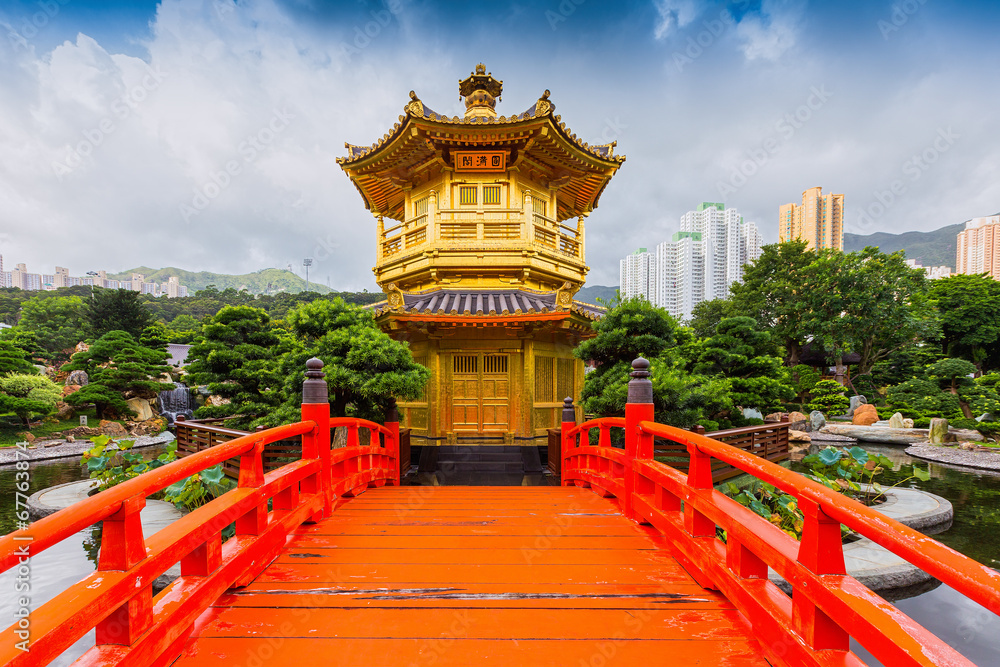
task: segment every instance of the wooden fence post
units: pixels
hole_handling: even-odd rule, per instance
[[[562,485],[567,485],[566,477],[570,467],[567,462],[567,458],[575,446],[575,437],[570,437],[569,432],[576,424],[576,410],[574,406],[572,397],[566,397],[564,400],[561,418],[561,427],[560,431],[561,447],[561,453],[560,470]]]
[[[640,422],[654,420],[654,412],[652,384],[649,378],[649,361],[640,357],[632,362],[631,380],[628,385],[628,396],[625,411],[625,455],[626,459],[625,480],[625,497],[620,499],[625,516],[637,521],[642,520],[634,511],[633,495],[636,490],[636,476],[633,465],[635,458],[651,459],[653,455],[651,438],[640,447],[640,435],[638,427]]]
[[[312,421],[315,425],[311,431],[302,435],[302,459],[317,459],[321,462],[319,474],[304,478],[301,483],[301,492],[307,494],[321,493],[324,500],[322,513],[310,518],[314,521],[330,515],[333,507],[331,493],[332,481],[330,465],[331,449],[330,426],[330,410],[328,390],[322,369],[324,365],[319,358],[311,358],[306,363],[306,378],[303,383],[301,413],[303,421]]]
[[[400,457],[400,445],[399,441],[400,435],[399,414],[395,398],[391,398],[389,407],[386,414],[385,427],[390,431],[391,435],[386,438],[385,446],[386,454],[390,459],[390,463],[392,470],[389,481],[393,485],[399,486],[401,482]],[[373,438],[377,438],[377,434],[372,433]]]

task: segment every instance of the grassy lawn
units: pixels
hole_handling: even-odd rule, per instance
[[[88,418],[88,425],[95,428],[100,420],[96,418],[94,407],[81,412],[71,420],[54,423],[43,422],[30,428],[30,432],[39,438],[75,428],[80,425],[79,416],[85,414]],[[0,448],[12,446],[22,439],[17,434],[26,431],[25,427],[15,415],[14,414],[0,415]]]

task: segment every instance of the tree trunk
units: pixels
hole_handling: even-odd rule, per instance
[[[843,354],[838,352],[835,362],[836,372],[836,380],[843,386],[845,385],[846,367],[843,361]]]

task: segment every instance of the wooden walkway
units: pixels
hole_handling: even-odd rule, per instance
[[[328,520],[299,527],[277,559],[247,587],[228,591],[200,618],[175,665],[264,664],[409,665],[574,665],[599,667],[606,664],[767,665],[746,621],[723,596],[699,587],[670,554],[657,532],[625,519],[614,502],[574,487],[384,487],[371,490],[339,507]]]

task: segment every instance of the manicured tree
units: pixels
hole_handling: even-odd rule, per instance
[[[12,341],[0,339],[0,375],[5,375],[13,373],[20,374],[37,374],[37,371],[29,360],[22,349],[14,344]]]
[[[592,325],[598,335],[581,343],[574,351],[574,355],[583,360],[596,362],[596,368],[585,375],[584,385],[581,398],[585,405],[589,400],[595,411],[585,407],[586,411],[601,414],[615,414],[620,411],[617,407],[611,412],[604,412],[613,408],[595,407],[599,405],[617,406],[619,401],[602,396],[607,390],[605,386],[608,382],[616,385],[631,372],[631,361],[640,356],[651,359],[678,344],[679,330],[677,323],[666,310],[653,306],[642,297],[635,298],[614,301],[604,317]]]
[[[77,296],[60,297],[34,298],[22,303],[19,327],[34,332],[47,357],[53,360],[66,357],[62,352],[73,349],[86,335],[86,316],[84,300]]]
[[[77,353],[64,370],[83,370],[87,372],[90,380],[88,384],[66,398],[66,402],[72,405],[95,404],[98,418],[112,418],[134,414],[127,404],[127,400],[133,398],[151,399],[161,391],[173,388],[174,384],[160,380],[170,369],[166,364],[167,352],[144,347],[125,331],[110,331],[92,344],[87,352]]]
[[[716,300],[703,301],[695,305],[692,310],[692,316],[689,326],[698,338],[709,338],[715,334],[718,325],[721,320],[735,315],[735,306],[729,299],[714,299]]]
[[[800,364],[793,367],[791,371],[798,402],[805,403],[808,396],[816,385],[822,378],[822,374],[810,365]]]
[[[733,308],[732,315],[743,315],[751,317],[771,332],[776,342],[784,348],[788,357],[789,365],[797,365],[802,347],[810,333],[804,323],[809,314],[804,302],[805,269],[816,259],[816,252],[809,249],[806,241],[798,241],[763,246],[761,257],[753,263],[745,267],[743,280],[732,285],[730,291]]]
[[[231,423],[237,427],[246,425],[269,414],[281,403],[282,378],[278,375],[275,361],[279,338],[266,311],[248,306],[226,306],[202,326],[202,333],[188,353],[188,376],[191,383],[207,385],[210,392],[229,400],[229,404],[199,407],[195,413],[198,418],[240,416]]]
[[[956,356],[960,355],[974,362],[980,370],[984,370],[984,362],[1000,349],[1000,282],[993,280],[987,275],[957,275],[931,282],[930,297],[940,315],[943,331],[944,353]]]
[[[806,406],[810,411],[817,410],[827,415],[840,415],[845,413],[850,405],[850,401],[845,395],[845,388],[834,380],[822,380],[815,385],[812,390],[813,400]]]
[[[30,417],[38,415],[47,415],[52,411],[61,396],[61,388],[47,377],[39,375],[9,374],[0,377],[0,412],[13,412],[21,419],[26,427],[30,427]]]
[[[760,330],[756,321],[748,317],[722,318],[717,326],[716,333],[704,342],[704,349],[694,368],[697,373],[730,380],[732,402],[737,406],[745,408],[756,408],[764,412],[781,409],[783,403],[792,399],[795,395],[788,372],[784,367],[769,332]]]
[[[157,322],[144,328],[139,338],[140,344],[151,349],[165,351],[170,338],[170,334],[166,327],[161,323]]]
[[[153,323],[152,317],[143,302],[140,294],[131,290],[117,289],[103,289],[94,291],[93,298],[87,303],[87,315],[91,336],[99,337],[110,331],[125,331],[138,340],[144,329]]]
[[[288,350],[280,360],[279,371],[284,381],[285,402],[281,410],[260,422],[271,424],[286,421],[294,416],[301,402],[301,390],[306,359],[316,356],[324,362],[332,416],[354,416],[383,422],[391,399],[413,400],[421,395],[431,374],[427,369],[414,361],[407,344],[392,339],[377,327],[370,312],[336,298],[332,300],[322,299],[303,304],[289,311],[287,319],[292,335]]]
[[[970,377],[977,372],[976,365],[963,359],[945,358],[931,365],[926,369],[929,375],[946,384],[951,394],[959,394],[959,385],[972,385],[973,383]]]

